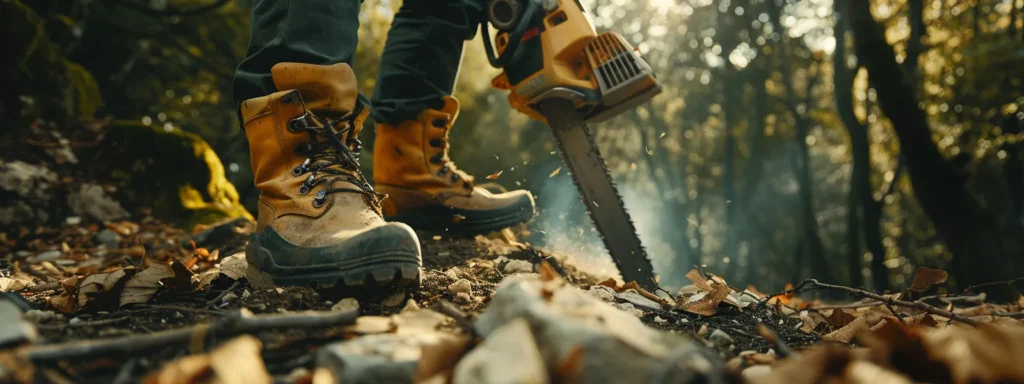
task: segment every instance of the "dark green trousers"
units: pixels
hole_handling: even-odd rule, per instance
[[[374,92],[371,101],[373,117],[376,121],[394,124],[414,118],[425,108],[440,108],[443,104],[441,98],[452,93],[457,75],[465,41],[473,38],[483,17],[484,0],[406,0],[396,14],[384,47]],[[276,92],[271,76],[270,68],[278,62],[297,62],[324,65],[339,63],[352,63],[358,40],[360,0],[256,0],[252,11],[251,22],[252,30],[246,57],[236,69],[233,87],[233,95],[236,106],[242,101]]]

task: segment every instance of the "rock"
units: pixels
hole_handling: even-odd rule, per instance
[[[541,355],[536,345],[535,340],[529,325],[526,320],[519,318],[513,320],[493,331],[485,340],[462,359],[456,366],[453,380],[454,384],[485,383],[548,383],[548,373]],[[511,358],[515,359],[515,364],[497,364],[494,362],[505,361]]]
[[[49,251],[45,251],[38,254],[28,259],[28,263],[40,263],[46,261],[52,261],[62,256],[62,252],[58,250],[51,250]]]
[[[637,305],[649,308],[662,308],[661,304],[642,295],[638,291],[634,289],[629,289],[617,294],[618,298],[635,305]]]
[[[402,305],[405,301],[406,295],[403,289],[398,291],[388,296],[382,300],[381,305],[388,308],[395,307]]]
[[[526,273],[533,272],[533,264],[527,261],[523,260],[510,260],[503,269],[504,274]]]
[[[613,303],[614,306],[619,309],[639,318],[640,317],[644,316],[644,312],[636,307],[629,303]]]
[[[110,221],[124,219],[130,215],[118,202],[107,195],[102,186],[94,184],[82,184],[78,191],[71,192],[68,197],[68,204],[73,212],[79,215],[88,217],[100,221]]]
[[[68,225],[73,226],[81,224],[82,220],[81,217],[77,216],[70,216],[72,217],[67,217],[64,222]]]
[[[453,294],[464,293],[468,295],[472,294],[472,289],[470,281],[466,279],[461,279],[448,286],[448,291]]]
[[[725,332],[719,329],[715,329],[710,333],[709,340],[715,345],[724,348],[728,347],[733,344],[733,339]]]
[[[345,298],[340,300],[337,304],[335,304],[331,307],[331,311],[341,312],[352,311],[358,311],[360,307],[359,302],[354,298]]]
[[[110,249],[114,249],[118,248],[121,240],[121,236],[116,232],[108,228],[109,229],[104,229],[98,232],[93,238],[96,243],[104,245]]]
[[[684,336],[657,331],[644,325],[636,316],[619,310],[613,306],[557,278],[547,281],[536,275],[507,276],[499,286],[488,305],[488,309],[479,316],[476,327],[482,336],[489,337],[502,327],[518,319],[526,320],[548,372],[554,372],[568,364],[574,368],[570,377],[562,377],[567,382],[609,383],[630,382],[652,382],[656,375],[674,377],[682,375],[706,376],[679,362],[674,354],[677,349],[684,349],[689,353],[700,350],[693,341]],[[702,363],[712,370],[718,363],[712,355]],[[490,363],[508,365],[505,360],[497,360]]]
[[[445,271],[444,274],[450,279],[454,281],[456,281],[460,280],[460,277],[459,277],[457,268],[453,267]]]
[[[182,224],[189,233],[196,225],[217,223],[223,220],[243,217],[252,221],[252,216],[241,204],[237,190],[227,178],[223,163],[207,142],[197,135],[177,129],[168,131],[158,124],[150,126],[126,123],[116,123],[106,126],[104,140],[98,145],[88,149],[94,153],[83,153],[80,157],[92,159],[93,166],[124,177],[122,188],[133,192],[132,196],[126,197],[125,204],[151,206],[155,217],[182,219]]]
[[[35,326],[22,318],[22,310],[17,304],[5,299],[0,299],[0,324],[4,324],[0,329],[0,348],[32,341],[36,340],[37,334]]]
[[[604,301],[608,301],[609,302],[614,301],[616,293],[612,288],[606,286],[600,285],[594,285],[589,288],[588,293],[593,296]]]
[[[26,163],[21,161],[5,162],[0,159],[0,188],[13,193],[22,198],[31,199],[45,199],[49,198],[48,192],[51,186],[58,181],[58,177],[54,172],[47,168]]]
[[[51,311],[41,310],[30,310],[26,312],[21,316],[25,319],[35,323],[51,323],[63,318],[63,316]]]
[[[418,309],[408,309],[395,316],[387,317],[364,316],[359,318],[355,327],[357,332],[361,321],[371,325],[383,320],[385,327],[370,326],[366,329],[378,329],[377,332],[322,347],[317,353],[316,367],[330,370],[336,383],[408,383],[419,382],[434,375],[435,371],[442,371],[452,366],[468,344],[468,338],[438,331],[441,323],[448,318],[433,311]],[[426,375],[417,380],[417,374]]]
[[[81,318],[77,317],[69,320],[69,325],[78,325],[84,323],[84,322]]]
[[[464,292],[460,292],[455,295],[454,301],[459,304],[468,304],[473,302],[474,301],[473,297],[468,294]]]
[[[653,321],[657,324],[664,324],[668,323],[668,320],[665,319],[660,317],[661,316],[656,316]]]

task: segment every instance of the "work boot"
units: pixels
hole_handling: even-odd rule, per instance
[[[279,92],[242,102],[241,112],[249,145],[256,186],[260,192],[256,233],[251,234],[246,253],[251,278],[259,285],[315,285],[323,287],[380,286],[419,286],[421,258],[420,246],[415,232],[405,224],[385,222],[381,210],[381,194],[375,192],[359,170],[358,156],[360,143],[357,137],[370,110],[358,100],[355,75],[347,63],[328,66],[281,62],[272,68],[272,79]]]
[[[449,134],[459,110],[459,103],[454,97],[446,96],[442,110],[428,109],[420,113],[416,120],[405,121],[396,126],[381,123],[377,125],[374,155],[374,179],[377,190],[389,196],[382,204],[386,220],[405,222],[414,228],[468,235],[486,233],[528,221],[535,215],[534,199],[528,191],[520,190],[502,193],[496,193],[474,186],[473,177],[456,168],[448,156]]]

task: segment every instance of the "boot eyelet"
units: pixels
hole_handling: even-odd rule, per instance
[[[450,183],[455,183],[458,181],[459,177],[457,173],[452,173],[450,177]]]
[[[300,195],[307,195],[310,189],[308,186],[304,185],[300,186],[298,191]]]
[[[326,192],[325,190],[321,190],[319,191],[318,191],[312,202],[313,207],[318,208],[322,207],[326,202]]]
[[[437,174],[439,177],[443,177],[447,175],[448,171],[449,171],[447,167],[446,166],[441,168],[440,168],[437,173]]]
[[[438,148],[443,147],[443,142],[441,139],[435,138],[436,139],[432,139],[429,141],[429,145],[433,147],[437,147]]]
[[[441,164],[442,159],[442,155],[438,154],[438,155],[433,156],[428,160],[433,164]]]
[[[308,123],[306,119],[306,115],[304,115],[293,119],[290,121],[287,127],[288,130],[293,133],[297,133],[302,131],[308,127]]]
[[[305,173],[311,161],[307,158],[299,165],[293,168],[292,173],[293,176],[299,176],[304,173]]]
[[[289,94],[284,95],[281,99],[282,102],[286,104],[289,104],[294,101],[294,97],[293,94],[289,93]]]
[[[435,119],[431,122],[434,127],[443,128],[447,125],[447,120],[445,119]]]

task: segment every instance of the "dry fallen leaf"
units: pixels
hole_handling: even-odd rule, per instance
[[[832,309],[832,313],[826,318],[826,322],[834,329],[839,329],[849,324],[855,320],[855,316],[849,312],[841,308]]]
[[[685,311],[701,315],[708,316],[714,315],[718,309],[718,305],[729,295],[732,290],[725,283],[718,283],[707,279],[698,271],[695,269],[688,272],[686,275],[700,291],[687,299],[680,301],[681,309]]]
[[[21,290],[26,288],[33,284],[33,280],[31,277],[25,276],[14,276],[10,277],[0,277],[0,292],[11,292]]]
[[[846,343],[849,342],[860,333],[866,331],[871,327],[875,325],[882,320],[881,316],[874,313],[870,313],[857,318],[848,324],[826,335],[822,336],[822,341]]]
[[[498,179],[503,172],[504,171],[498,171],[498,172],[491,174],[486,177],[486,179],[491,180],[493,180]]]
[[[207,354],[187,356],[169,363],[158,371],[151,374],[143,379],[143,384],[185,384],[205,382],[228,384],[257,384],[273,382],[260,354],[262,346],[258,339],[249,335],[244,335],[227,342]]]
[[[147,268],[137,273],[126,283],[120,297],[119,305],[121,307],[132,304],[145,303],[163,286],[161,280],[172,278],[175,274],[167,264],[154,264]]]
[[[85,277],[79,285],[77,297],[77,302],[78,308],[83,308],[92,300],[108,299],[107,295],[117,294],[117,289],[122,281],[125,277],[126,273],[124,269],[118,269],[111,272],[93,274]]]
[[[200,274],[193,277],[193,280],[197,285],[196,289],[202,290],[219,278],[223,276],[235,281],[246,277],[248,265],[243,252],[241,252],[222,259],[215,267]]]

